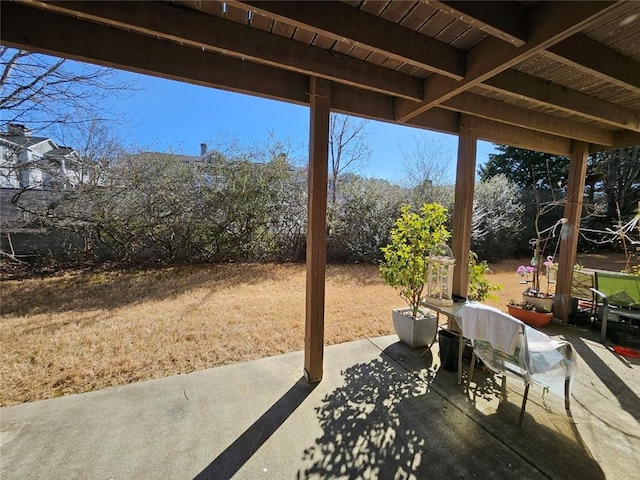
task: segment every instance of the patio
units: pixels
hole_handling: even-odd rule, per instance
[[[565,416],[562,399],[548,395],[543,398],[541,388],[531,390],[523,427],[517,425],[522,390],[516,381],[508,381],[509,400],[498,407],[499,384],[477,370],[473,380],[479,382],[475,395],[466,396],[454,373],[440,369],[436,344],[426,356],[399,343],[394,335],[332,346],[326,349],[323,382],[310,386],[302,376],[303,351],[295,353],[89,393],[0,409],[2,479],[23,478],[428,478],[632,478],[640,470],[638,424],[640,416],[640,360],[619,357],[597,341],[597,332],[553,325],[546,333],[561,335],[570,340],[580,358],[571,401],[573,419]]]
[[[638,61],[637,24],[640,8],[636,2],[425,2],[357,1],[325,2],[185,1],[159,2],[38,2],[22,0],[2,3],[0,35],[3,45],[185,82],[309,106],[309,144],[304,377],[312,384],[323,379],[329,117],[334,112],[458,135],[452,250],[455,258],[452,293],[467,297],[467,263],[470,247],[478,140],[484,140],[569,157],[564,213],[565,223],[559,247],[554,316],[567,324],[571,303],[571,288],[589,154],[640,144],[640,65]]]

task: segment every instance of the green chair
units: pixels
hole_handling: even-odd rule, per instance
[[[637,332],[637,336],[640,337],[640,276],[608,271],[595,270],[595,288],[591,289],[596,296],[597,303],[602,303],[601,314],[602,325],[601,330],[601,342],[605,343],[609,322],[616,322],[628,326],[631,333]]]
[[[576,324],[579,318],[586,318],[587,321],[592,321],[596,316],[597,312],[596,308],[597,304],[596,294],[592,291],[595,287],[595,271],[587,269],[573,270],[571,289],[572,305],[571,315]]]

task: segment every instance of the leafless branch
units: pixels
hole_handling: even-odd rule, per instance
[[[138,88],[136,83],[117,77],[115,70],[99,67],[6,47],[0,49],[0,110],[2,114],[1,127],[17,122],[28,124],[33,130],[41,130],[57,123],[80,122],[76,116],[78,111],[85,112],[85,117],[95,117],[108,118],[110,108],[104,104],[111,97],[120,97]]]

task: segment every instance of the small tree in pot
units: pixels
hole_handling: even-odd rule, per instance
[[[437,318],[424,317],[419,310],[421,298],[427,278],[430,251],[438,244],[445,243],[451,236],[445,225],[447,218],[447,210],[437,202],[423,205],[418,213],[411,211],[411,207],[406,205],[402,207],[401,214],[391,231],[391,242],[382,251],[385,259],[379,268],[385,283],[398,290],[400,295],[409,304],[409,309],[404,311],[394,310],[394,326],[401,340],[413,347],[426,345],[433,342],[437,328]],[[403,327],[399,329],[398,322],[404,322],[401,317],[405,317],[410,323],[411,332],[407,333]],[[421,320],[421,325],[415,324]]]

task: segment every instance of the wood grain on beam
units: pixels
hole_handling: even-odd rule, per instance
[[[415,101],[421,100],[423,95],[422,80],[385,68],[379,68],[370,63],[346,56],[337,55],[333,52],[218,17],[166,4],[146,2],[46,2],[42,5],[49,10],[146,34],[217,52],[276,67],[376,91]]]
[[[567,189],[567,195],[564,208],[564,217],[567,221],[562,227],[558,258],[559,268],[558,267],[556,289],[553,307],[555,317],[561,319],[565,325],[568,321],[571,304],[571,286],[578,242],[581,214],[583,202],[589,145],[583,142],[574,142],[571,151]]]
[[[357,9],[341,2],[314,2],[262,1],[230,1],[229,3],[244,9],[251,10],[313,32],[322,34],[337,40],[347,42],[355,46],[361,46],[403,62],[458,80],[464,77],[464,52],[454,47],[371,14]]]
[[[598,19],[603,14],[615,6],[615,2],[594,2],[581,3],[579,10],[570,2],[541,2],[531,7],[530,22],[530,36],[526,44],[518,48],[494,37],[487,38],[469,51],[467,57],[465,78],[459,82],[440,76],[431,76],[425,80],[425,100],[417,104],[401,99],[397,104],[397,118],[402,122],[437,105],[509,68],[567,38]]]
[[[528,9],[515,1],[485,1],[481,2],[457,1],[431,1],[429,3],[477,28],[486,33],[509,43],[517,47],[524,45],[528,36]]]
[[[441,104],[442,108],[480,117],[559,136],[606,145],[613,145],[613,132],[552,116],[489,98],[469,93],[463,93]]]
[[[581,34],[577,34],[551,47],[545,52],[546,56],[603,80],[610,82],[620,87],[640,95],[640,63]]]
[[[87,22],[19,4],[3,2],[0,22],[0,37],[4,45],[68,58],[189,83],[218,88],[301,104],[308,104],[308,77],[294,73],[180,45],[174,42],[152,38],[123,30]]]
[[[640,133],[640,114],[630,110],[620,105],[610,103],[588,95],[515,70],[508,70],[485,81],[482,85],[495,91],[520,98],[524,97],[528,100],[544,106],[552,107],[572,114],[576,114],[592,120],[609,124],[617,128],[628,129]]]
[[[413,118],[403,125],[413,126],[443,133],[457,134],[459,132],[460,116],[457,112],[453,112],[438,108],[435,108]]]
[[[547,134],[490,120],[484,119],[478,117],[466,116],[466,122],[469,127],[473,127],[476,131],[479,139],[531,150],[560,155],[570,155],[571,149],[571,140],[566,138]]]
[[[615,132],[613,139],[613,144],[609,146],[605,145],[591,144],[590,149],[590,153],[593,153],[601,151],[605,151],[636,146],[640,146],[640,134],[638,133],[625,130],[623,131]]]
[[[452,238],[452,251],[456,260],[454,268],[453,281],[453,293],[463,297],[468,297],[468,268],[471,239],[476,162],[477,140],[477,133],[473,124],[468,124],[466,116],[462,116],[458,144],[455,191],[454,196],[453,227]]]
[[[613,148],[623,148],[640,145],[640,134],[633,132],[628,131],[623,131],[618,132],[614,135],[614,139]]]
[[[324,325],[326,249],[326,220],[328,164],[329,122],[331,88],[330,83],[313,77],[310,82],[310,127],[308,183],[308,214],[306,260],[306,312],[305,335],[305,377],[309,383],[319,382],[323,375]]]

